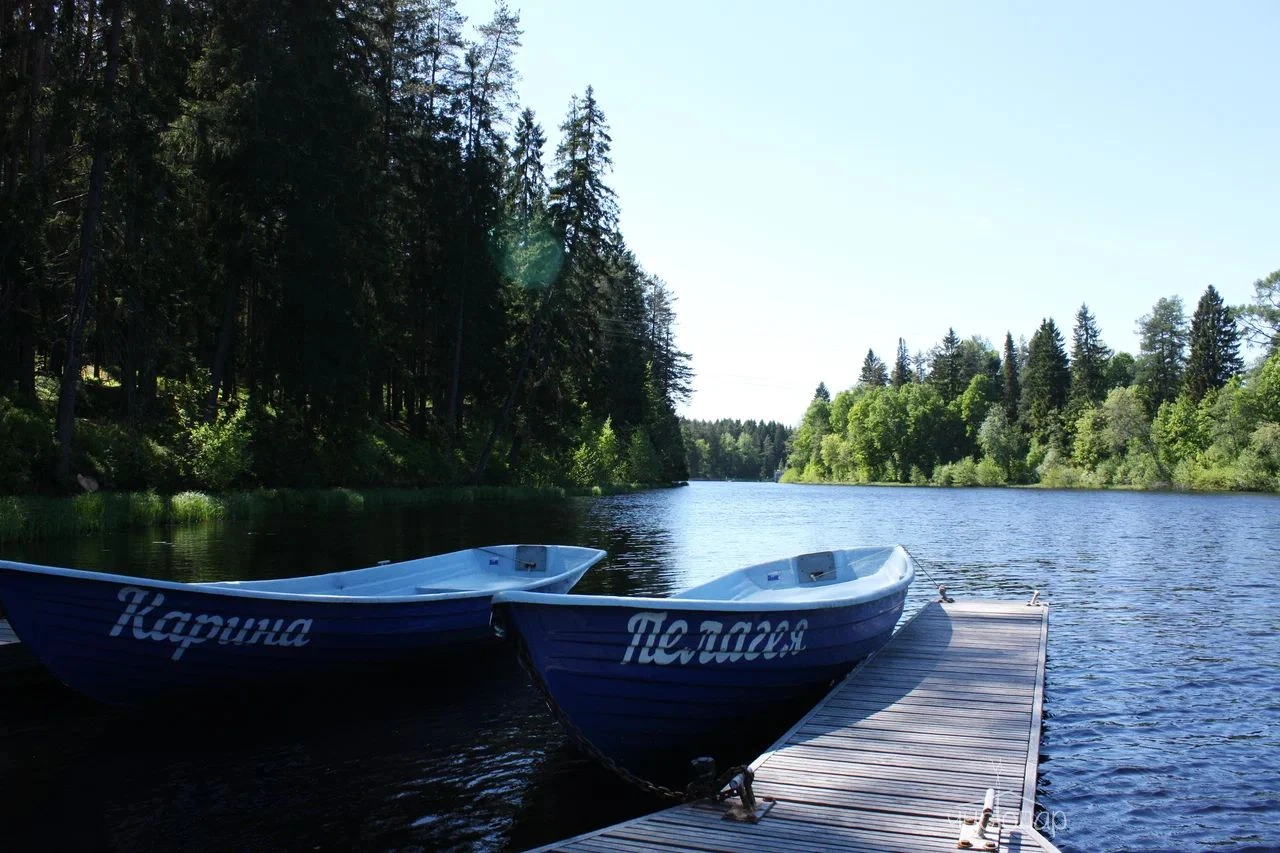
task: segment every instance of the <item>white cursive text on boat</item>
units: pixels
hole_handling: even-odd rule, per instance
[[[726,631],[724,622],[704,619],[699,626],[700,635],[696,646],[691,648],[684,641],[689,632],[689,623],[681,618],[667,623],[668,612],[639,612],[630,618],[626,628],[633,635],[620,663],[630,663],[668,665],[673,663],[688,664],[697,659],[698,664],[750,661],[762,658],[767,660],[798,654],[804,650],[804,634],[808,627],[807,619],[796,620],[794,626],[785,618],[772,623],[768,620],[735,622]]]
[[[176,662],[190,646],[216,639],[219,644],[285,646],[302,647],[309,643],[308,634],[312,626],[312,619],[295,618],[285,629],[283,619],[260,618],[201,614],[171,610],[155,618],[149,628],[145,621],[155,609],[164,604],[165,596],[157,591],[149,604],[143,605],[149,591],[133,586],[127,586],[120,589],[116,598],[127,605],[108,634],[117,637],[130,628],[135,639],[178,644],[170,658]]]

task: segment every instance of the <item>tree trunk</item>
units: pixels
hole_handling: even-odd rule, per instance
[[[216,419],[219,390],[228,384],[228,366],[237,316],[239,285],[229,281],[211,373],[211,385],[205,403],[205,421],[211,423]]]
[[[534,319],[533,326],[514,381],[475,468],[473,474],[473,485],[480,485],[494,446],[509,421],[515,400],[523,384],[529,367],[538,346],[558,279],[551,282]]]
[[[451,442],[457,430],[458,423],[460,380],[462,369],[463,351],[464,315],[465,302],[460,292],[457,315],[455,335],[454,357],[450,380],[450,386],[446,408],[446,433]]]
[[[40,0],[28,7],[33,29],[30,59],[30,84],[28,98],[28,119],[30,123],[27,182],[35,189],[36,204],[33,209],[42,219],[47,215],[44,170],[47,119],[42,117],[40,107],[44,91],[48,84],[50,57],[48,37],[53,21],[53,4],[47,0]],[[32,277],[24,284],[18,282],[13,304],[17,349],[17,386],[20,395],[32,401],[36,400],[35,381],[35,331],[39,305],[38,294],[43,288],[45,257],[33,257]],[[17,170],[9,175],[12,191],[17,189]]]
[[[118,69],[119,47],[123,0],[113,0],[107,40],[107,52],[102,99],[95,135],[94,151],[81,225],[79,259],[66,346],[66,359],[60,391],[56,427],[58,444],[57,475],[64,482],[69,481],[76,401],[81,369],[81,348],[88,305],[106,165],[108,137],[114,104],[114,88]]]

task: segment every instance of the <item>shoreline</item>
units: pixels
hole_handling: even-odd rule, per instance
[[[672,484],[627,484],[587,487],[533,486],[473,486],[410,488],[263,489],[221,494],[187,491],[165,496],[152,492],[92,492],[69,497],[0,496],[0,543],[89,534],[114,529],[169,525],[191,525],[218,519],[273,515],[293,511],[360,511],[409,506],[462,504],[491,501],[540,501],[625,494],[655,488],[668,487]]]

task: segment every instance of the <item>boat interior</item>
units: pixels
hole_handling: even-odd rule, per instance
[[[382,563],[373,567],[312,576],[260,581],[240,581],[218,582],[206,585],[296,594],[391,597],[524,588],[582,565],[585,560],[588,566],[600,558],[591,559],[593,554],[605,555],[593,549],[539,545],[504,545],[473,549],[394,563]]]

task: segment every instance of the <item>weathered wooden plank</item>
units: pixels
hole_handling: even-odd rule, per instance
[[[772,816],[759,824],[733,824],[717,818],[709,820],[684,820],[666,819],[654,822],[654,829],[664,829],[672,836],[695,845],[704,844],[735,853],[746,850],[844,853],[848,851],[881,851],[901,845],[904,832],[899,828],[853,823],[841,825],[790,820],[773,820]],[[954,841],[940,834],[935,836],[918,835],[913,838],[912,850],[954,850]]]
[[[937,762],[973,760],[975,755],[973,748],[942,744],[912,745],[912,749],[904,749],[903,743],[887,739],[861,738],[837,735],[829,735],[809,741],[790,741],[785,748],[791,753],[812,757],[831,756],[833,760],[839,760],[841,755],[856,755],[862,753],[875,753],[891,756],[902,756],[904,760],[920,758]],[[1009,750],[989,750],[983,755],[984,759],[1013,763],[1021,763],[1021,752]],[[810,749],[814,752],[795,753],[803,749]]]
[[[1020,666],[1016,672],[1003,673],[994,671],[989,668],[980,669],[976,667],[962,666],[951,667],[939,665],[935,666],[920,665],[916,666],[902,665],[893,668],[894,681],[900,683],[912,678],[922,681],[926,680],[943,683],[960,683],[980,685],[1007,690],[1013,685],[1034,685],[1034,669]]]
[[[872,711],[893,711],[905,713],[944,713],[962,716],[976,712],[984,712],[1029,717],[1031,713],[1031,704],[1027,702],[986,701],[963,695],[932,698],[910,694],[891,700],[861,691],[848,691],[832,696],[827,703],[828,707]]]
[[[971,705],[975,707],[995,706],[1030,709],[1030,699],[1006,693],[981,694],[963,690],[938,690],[926,687],[921,687],[911,691],[893,690],[883,685],[853,687],[838,695],[838,699],[850,701],[880,701],[884,706],[900,703],[939,706],[953,705],[960,707]]]
[[[969,791],[939,791],[932,787],[916,787],[914,793],[894,794],[874,792],[854,792],[795,785],[778,784],[765,781],[755,786],[759,796],[770,796],[781,800],[867,811],[884,812],[901,815],[913,815],[944,820],[955,815],[974,801]]]
[[[853,729],[818,720],[806,725],[800,732],[807,740],[815,736],[828,735],[873,739],[901,744],[907,747],[934,744],[968,747],[977,755],[980,751],[993,750],[1016,753],[1021,757],[1024,753],[1023,740],[984,736],[980,731],[972,734],[915,732],[889,727],[882,728],[864,727]]]
[[[1024,766],[1024,784],[1020,819],[1020,824],[1031,828],[1031,834],[1038,836],[1038,831],[1034,827],[1034,801],[1039,759],[1039,745],[1042,723],[1044,688],[1046,674],[1048,627],[1046,614],[1041,623],[1038,641],[1038,656],[1036,686],[1034,690],[1033,713],[1029,728],[1028,748],[1026,762]]]
[[[860,717],[849,723],[849,715],[841,714],[838,710],[824,707],[823,713],[814,714],[813,720],[841,724],[858,731],[884,729],[916,733],[973,734],[1021,741],[1025,739],[1031,715],[1018,720],[1006,720],[978,713],[967,719],[936,717],[932,718],[919,715],[885,714]]]
[[[803,853],[810,851],[817,853],[841,853],[849,847],[834,833],[818,833],[767,821],[761,824],[738,824],[721,820],[718,826],[711,824],[689,826],[676,821],[656,820],[642,828],[634,827],[627,831],[634,840],[651,842],[658,839],[671,839],[698,849],[725,850],[743,850],[748,849]]]
[[[799,746],[791,747],[777,753],[771,761],[793,763],[798,766],[822,767],[827,765],[840,766],[858,766],[866,768],[881,768],[888,772],[898,769],[909,771],[919,770],[928,773],[947,773],[954,767],[965,767],[975,759],[971,751],[954,751],[948,754],[933,750],[927,753],[907,753],[894,749],[874,750],[874,744],[864,746],[852,741],[847,748],[825,748],[805,749]],[[991,761],[983,766],[991,766]]]
[[[769,813],[768,820],[795,822],[818,831],[825,831],[819,828],[850,826],[870,828],[897,836],[897,844],[887,846],[881,849],[903,849],[909,845],[914,850],[919,842],[938,843],[948,850],[954,850],[961,817],[973,814],[972,808],[967,804],[957,809],[954,815],[941,818],[935,818],[871,811],[858,811],[823,805],[787,802],[779,802]]]
[[[827,703],[824,710],[829,714],[847,714],[851,720],[870,719],[897,720],[906,727],[916,722],[935,721],[939,722],[975,720],[982,720],[984,725],[989,723],[1000,725],[1018,724],[1025,728],[1030,722],[1032,716],[1030,707],[981,707],[970,705],[959,706],[950,703],[920,704],[897,702],[890,704],[878,704],[874,702],[836,699]]]
[[[677,844],[669,844],[656,840],[649,842],[639,842],[628,839],[615,838],[610,835],[601,835],[562,843],[541,849],[549,851],[573,851],[573,853],[652,853],[657,850],[666,853],[694,853],[693,848]]]
[[[912,767],[854,761],[820,761],[800,759],[779,760],[777,756],[771,764],[775,772],[786,771],[803,774],[817,774],[852,779],[911,781],[918,784],[927,784],[940,780],[958,786],[971,784],[1002,788],[1015,781],[1020,787],[1022,779],[1018,773],[1003,772],[999,766],[979,761],[934,763],[933,767],[922,766]],[[1016,772],[1022,768],[1012,768]]]

